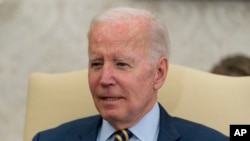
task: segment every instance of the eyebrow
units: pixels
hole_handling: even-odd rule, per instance
[[[115,57],[111,60],[116,62],[119,61],[126,61],[127,63],[127,61],[132,63],[136,62],[135,61],[133,58],[125,56],[113,56]],[[102,56],[92,56],[90,57],[89,58],[89,62],[98,61],[103,61],[104,60]]]
[[[122,56],[118,56],[114,58],[114,61],[125,61],[134,62],[134,59],[130,58],[131,57]]]
[[[89,58],[89,62],[98,61],[104,60],[101,58],[103,57],[98,56],[94,56]]]

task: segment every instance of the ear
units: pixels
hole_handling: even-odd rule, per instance
[[[156,68],[155,78],[154,79],[154,89],[157,90],[161,88],[164,83],[167,76],[168,70],[168,59],[164,56],[162,56],[158,61]]]

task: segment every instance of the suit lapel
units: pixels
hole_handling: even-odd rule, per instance
[[[168,114],[160,104],[159,103],[160,111],[160,124],[158,138],[157,140],[160,141],[176,141],[179,137],[180,139],[180,135],[172,121],[172,117],[168,115]],[[80,132],[75,138],[76,139],[71,141],[96,141],[99,129],[102,123],[102,119],[101,116],[95,116],[90,120],[88,125],[83,127],[80,130],[79,128]]]
[[[90,119],[92,120],[88,122],[91,123],[87,125],[89,126],[85,126],[81,128],[83,129],[80,129],[81,131],[79,134],[78,133],[75,141],[96,141],[97,139],[98,132],[101,125],[102,124],[102,120],[101,116],[96,116],[92,119]]]
[[[180,135],[177,130],[175,126],[172,121],[172,117],[168,115],[168,114],[160,104],[159,103],[160,111],[160,125],[158,137],[158,141],[176,141],[179,137],[180,139]]]

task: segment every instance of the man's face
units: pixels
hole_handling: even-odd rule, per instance
[[[156,90],[154,88],[154,82],[155,70],[150,61],[148,49],[144,49],[147,44],[147,36],[145,33],[145,29],[131,26],[130,22],[114,22],[107,24],[98,24],[92,31],[89,38],[89,85],[93,98],[96,107],[104,119],[110,122],[116,128],[128,128],[125,126],[130,126],[134,124],[148,112],[156,102],[157,98]]]

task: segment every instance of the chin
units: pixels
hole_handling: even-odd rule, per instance
[[[120,113],[116,111],[117,112],[111,111],[102,111],[101,114],[102,118],[103,118],[108,121],[110,122],[115,121],[119,121],[124,118],[121,117],[124,117],[120,114],[122,113]]]

